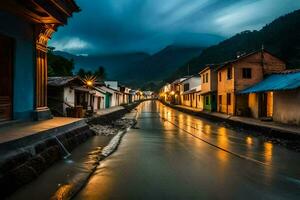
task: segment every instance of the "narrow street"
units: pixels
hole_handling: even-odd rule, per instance
[[[299,199],[300,193],[300,157],[299,153],[294,152],[251,136],[248,132],[227,128],[222,124],[217,124],[173,110],[158,102],[148,101],[141,104],[138,108],[139,112],[137,128],[126,133],[117,151],[101,163],[84,188],[74,199],[210,199]]]

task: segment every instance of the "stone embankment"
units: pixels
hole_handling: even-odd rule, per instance
[[[124,107],[125,108],[99,117],[95,116],[87,120],[79,126],[75,126],[59,133],[56,131],[52,134],[48,132],[46,137],[42,139],[34,140],[30,143],[28,139],[24,138],[24,145],[22,145],[22,140],[16,141],[18,148],[12,148],[8,151],[5,152],[5,155],[1,155],[0,162],[0,196],[4,197],[9,195],[19,188],[35,179],[54,163],[68,156],[72,150],[93,136],[106,129],[107,133],[110,131],[117,131],[121,127],[113,123],[129,112],[139,104],[135,103]],[[15,145],[13,141],[9,144],[3,144],[1,148],[5,150]]]

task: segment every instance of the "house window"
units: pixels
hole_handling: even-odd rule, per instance
[[[206,73],[206,83],[208,83],[208,73]]]
[[[221,72],[219,72],[219,82],[223,81],[222,80]]]
[[[252,77],[252,69],[250,68],[243,68],[242,71],[243,75],[242,73],[244,79],[251,79]]]
[[[187,84],[184,84],[184,91],[188,91],[189,89],[189,83],[185,83]]]
[[[205,83],[206,75],[204,73],[202,76],[203,83]]]
[[[209,96],[206,96],[205,99],[205,104],[208,105],[209,105]]]
[[[232,67],[228,67],[230,68],[227,68],[227,79],[230,80],[232,79]]]
[[[219,95],[219,104],[222,104],[222,95]]]
[[[227,95],[227,105],[231,105],[231,94],[229,92]]]

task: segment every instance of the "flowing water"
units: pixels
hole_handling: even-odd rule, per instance
[[[130,130],[125,134],[117,151],[101,162],[80,192],[76,195],[74,199],[192,199],[299,199],[300,193],[300,154],[252,136],[251,131],[233,129],[221,123],[216,123],[176,111],[156,101],[148,101],[141,104],[138,108],[138,122],[135,128]],[[79,174],[90,173],[89,168],[94,165],[90,164],[99,153],[96,147],[103,147],[109,138],[102,136],[96,136],[74,150],[68,160],[61,161],[53,166],[34,182],[26,186],[13,195],[11,199],[47,199],[55,192],[59,184],[81,182]]]
[[[251,136],[251,131],[235,130],[226,127],[222,124],[215,123],[176,111],[155,101],[143,103],[139,108],[138,129],[131,129],[124,137],[117,151],[101,163],[87,184],[74,199],[201,199],[299,199],[300,193],[300,154],[272,144]]]

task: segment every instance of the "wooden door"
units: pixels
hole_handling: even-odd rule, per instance
[[[267,117],[267,93],[261,93],[260,96],[259,107],[260,105],[260,117]]]
[[[13,45],[13,41],[11,38],[4,36],[0,35],[0,121],[10,120],[12,117],[12,73]]]

